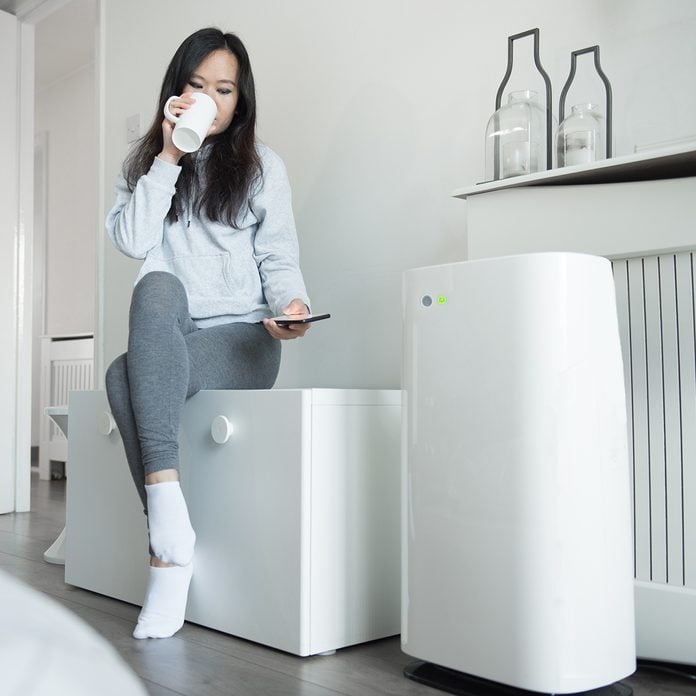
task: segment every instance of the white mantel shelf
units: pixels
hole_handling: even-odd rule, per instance
[[[477,184],[455,190],[452,196],[464,199],[479,194],[519,187],[618,183],[696,176],[696,147],[690,146],[672,148],[622,156],[596,162],[590,165],[579,165],[553,169],[522,176]]]

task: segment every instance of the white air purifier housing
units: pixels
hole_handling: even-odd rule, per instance
[[[582,254],[546,253],[479,260],[411,270],[404,275],[402,647],[407,654],[450,669],[517,688],[559,694],[592,690],[626,677],[635,671],[634,603],[630,496],[623,375],[611,266],[606,259]]]

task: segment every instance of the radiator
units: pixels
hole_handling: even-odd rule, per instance
[[[44,336],[41,340],[41,380],[39,473],[40,479],[51,479],[51,461],[66,463],[68,457],[66,437],[44,412],[47,407],[67,406],[69,392],[75,390],[92,390],[93,385],[94,342],[93,335],[80,335],[66,336]]]
[[[613,265],[626,385],[629,452],[631,471],[637,642],[639,657],[696,665],[696,307],[694,299],[694,252],[687,252],[613,260]]]

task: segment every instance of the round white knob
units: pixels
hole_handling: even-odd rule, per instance
[[[232,424],[228,419],[228,418],[222,415],[218,415],[213,419],[211,427],[211,435],[214,441],[218,444],[223,444],[227,442],[233,433],[233,428]]]
[[[103,435],[108,435],[117,428],[116,422],[110,412],[105,411],[100,414],[98,421],[98,428],[99,432]]]

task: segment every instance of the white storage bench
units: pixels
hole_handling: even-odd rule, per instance
[[[195,564],[186,617],[190,621],[298,655],[305,656],[400,633],[400,394],[399,390],[281,389],[201,392],[185,403],[181,431],[181,481],[197,536]],[[146,587],[148,552],[145,515],[130,476],[118,431],[113,427],[104,391],[71,392],[69,407],[70,472],[67,489],[65,582],[140,605]]]

